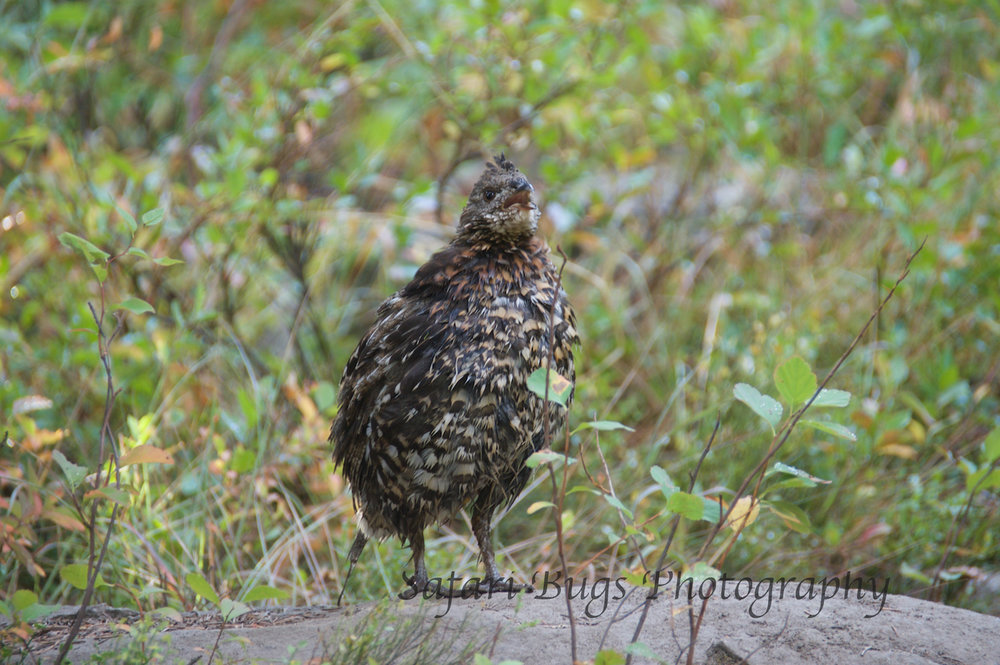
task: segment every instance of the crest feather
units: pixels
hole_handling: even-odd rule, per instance
[[[502,152],[493,157],[493,161],[488,163],[486,167],[488,171],[495,171],[502,172],[504,171],[513,172],[517,170],[514,164],[506,158],[505,154]]]

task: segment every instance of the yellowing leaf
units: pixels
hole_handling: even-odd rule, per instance
[[[888,443],[878,447],[878,451],[880,454],[898,457],[903,459],[910,460],[916,459],[918,455],[917,451],[911,446],[894,443]]]
[[[25,447],[30,450],[37,450],[43,447],[55,444],[64,439],[68,432],[64,429],[51,430],[45,429],[39,429],[29,434],[28,433],[25,443]]]
[[[173,464],[174,460],[171,454],[163,450],[147,444],[136,447],[130,450],[120,457],[119,462],[120,467],[136,464],[156,463]]]
[[[546,397],[546,379],[548,379],[548,389],[547,394],[548,400],[565,406],[569,397],[573,385],[570,381],[553,370],[548,370],[544,367],[540,367],[530,374],[527,381],[527,387],[540,397]]]
[[[44,509],[41,516],[50,520],[60,526],[67,529],[80,532],[85,532],[86,528],[78,518],[65,509]]]
[[[282,387],[282,392],[289,401],[293,402],[302,415],[304,421],[309,422],[315,420],[318,416],[318,410],[313,400],[298,384],[295,375],[290,375]]]
[[[755,521],[759,514],[760,503],[755,497],[745,496],[739,499],[734,506],[726,522],[726,526],[738,532]]]
[[[552,502],[546,501],[536,501],[529,506],[526,512],[530,515],[542,509],[556,506]]]

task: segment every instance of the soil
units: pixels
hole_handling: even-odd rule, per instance
[[[132,662],[199,663],[322,663],[356,650],[368,635],[376,642],[401,639],[402,662],[471,662],[473,649],[489,656],[495,664],[504,660],[546,664],[571,663],[571,626],[565,598],[550,591],[517,597],[469,598],[393,601],[345,606],[254,609],[224,626],[218,613],[188,613],[170,620],[162,618],[141,651],[134,635],[141,623],[137,612],[100,606],[92,608],[69,656],[72,663],[101,662],[131,647],[138,655]],[[731,579],[727,589],[717,588],[711,596],[693,648],[693,662],[708,665],[783,663],[852,663],[904,665],[1000,665],[1000,618],[870,589],[861,592],[826,589],[828,598],[821,603],[822,590],[788,585],[780,595],[778,585],[744,582],[740,588]],[[604,594],[600,585],[590,587],[573,599],[577,661],[592,661],[602,648],[624,652],[635,632],[648,590],[611,582]],[[633,663],[686,662],[691,637],[686,592],[676,598],[673,588],[665,587],[649,605]],[[28,648],[9,662],[52,663],[73,619],[74,608],[65,608],[48,617]],[[702,604],[695,586],[695,615]],[[389,658],[383,653],[370,662],[383,662]]]

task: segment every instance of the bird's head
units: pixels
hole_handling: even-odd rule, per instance
[[[540,212],[533,198],[533,187],[519,170],[502,153],[488,163],[483,173],[475,185],[460,218],[458,237],[476,242],[499,243],[517,243],[529,239],[536,233]]]

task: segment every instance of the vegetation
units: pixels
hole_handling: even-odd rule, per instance
[[[326,444],[342,365],[379,304],[449,237],[466,193],[487,154],[504,149],[532,180],[545,203],[544,234],[569,257],[563,280],[578,313],[581,338],[565,495],[541,473],[499,526],[500,566],[522,579],[561,565],[554,521],[558,512],[567,572],[583,577],[639,573],[665,543],[674,514],[685,514],[671,538],[668,564],[683,568],[705,561],[733,576],[861,575],[891,579],[890,589],[998,614],[997,598],[976,591],[1000,572],[1000,204],[1000,65],[1000,7],[954,0],[905,2],[530,2],[522,5],[351,0],[342,3],[215,1],[38,2],[0,2],[0,442],[0,609],[20,640],[47,606],[93,601],[138,608],[244,607],[248,602],[332,603],[343,584],[354,508]],[[827,387],[837,409],[814,407],[767,466],[774,471],[749,491],[767,502],[736,538],[706,539],[715,526],[669,495],[700,464],[691,495],[726,503],[848,346],[925,240],[904,281]],[[368,551],[345,596],[353,602],[398,592],[409,551],[390,541]],[[429,538],[428,569],[476,574],[475,546],[465,518]],[[580,424],[616,420],[630,429]]]

